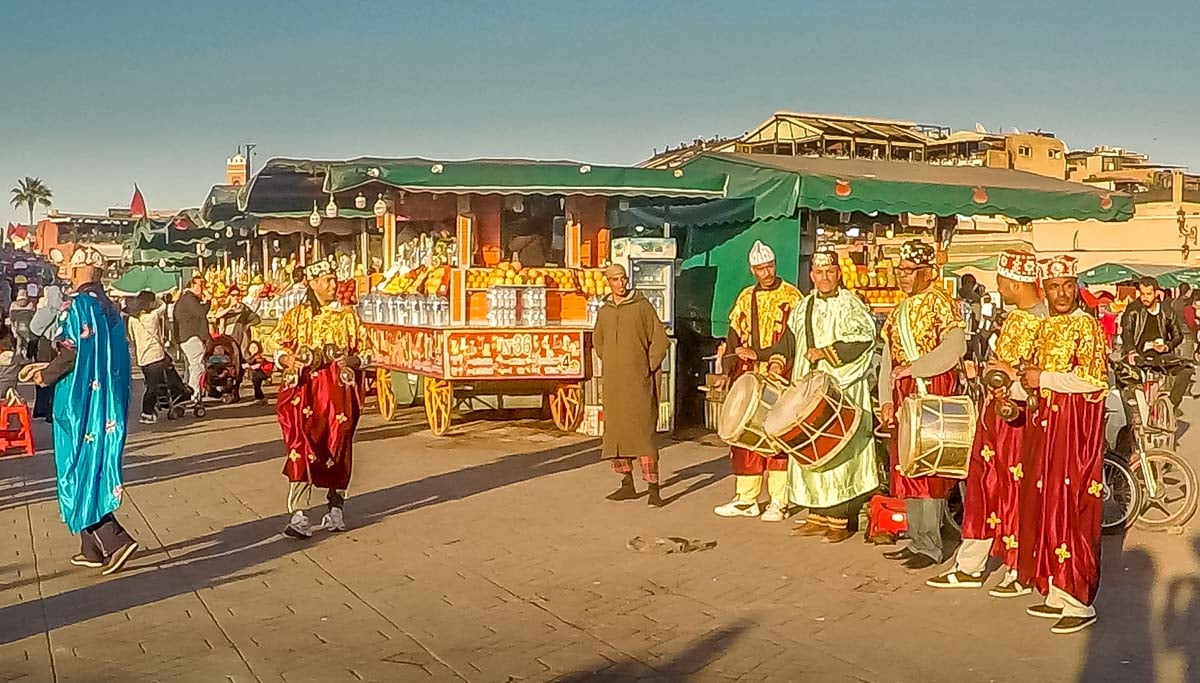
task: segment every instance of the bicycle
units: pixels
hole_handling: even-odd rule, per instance
[[[1169,398],[1170,371],[1188,364],[1180,359],[1168,359],[1153,366],[1118,364],[1114,368],[1127,384],[1134,384],[1134,401],[1128,406],[1129,422],[1123,430],[1127,439],[1119,435],[1116,449],[1105,453],[1102,531],[1110,534],[1132,526],[1153,531],[1180,527],[1190,520],[1200,504],[1200,488],[1195,471],[1189,463],[1175,453],[1177,417]],[[1121,442],[1128,441],[1128,454]]]

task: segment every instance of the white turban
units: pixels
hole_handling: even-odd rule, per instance
[[[761,241],[756,241],[749,253],[749,262],[752,267],[759,266],[775,262],[776,258],[775,254],[772,249]]]

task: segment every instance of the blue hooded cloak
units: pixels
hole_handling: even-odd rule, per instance
[[[130,398],[131,364],[124,324],[116,307],[96,286],[72,295],[69,306],[61,315],[57,341],[61,346],[75,349],[74,367],[56,382],[54,388],[54,433],[58,499],[62,518],[73,534],[95,524],[119,507],[122,496],[122,464]]]

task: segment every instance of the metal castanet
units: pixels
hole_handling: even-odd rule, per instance
[[[998,368],[993,368],[986,371],[982,378],[983,385],[989,389],[1003,391],[1003,396],[995,398],[997,414],[1004,420],[1011,423],[1017,420],[1020,415],[1020,408],[1008,395],[1014,380],[1004,371]]]

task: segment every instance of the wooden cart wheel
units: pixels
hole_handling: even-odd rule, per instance
[[[441,436],[447,431],[450,425],[453,402],[453,387],[450,381],[437,378],[426,377],[423,384],[424,396],[424,406],[428,424],[434,435]]]
[[[578,384],[562,384],[557,389],[554,394],[550,395],[550,404],[551,414],[555,424],[559,429],[565,432],[575,432],[582,420],[584,411],[582,386]]]
[[[395,394],[392,388],[392,383],[391,372],[382,368],[377,368],[375,387],[378,405],[381,415],[385,421],[391,421],[395,416],[397,405]]]

